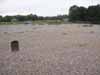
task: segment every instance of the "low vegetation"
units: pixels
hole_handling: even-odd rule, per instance
[[[13,25],[20,24],[59,24],[63,23],[63,20],[69,16],[65,15],[61,15],[48,17],[39,16],[31,14],[29,15],[20,15],[10,16],[6,16],[2,17],[4,16],[0,16],[0,25],[6,25],[15,24]]]

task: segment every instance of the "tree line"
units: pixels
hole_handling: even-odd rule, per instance
[[[66,17],[68,16],[66,15],[61,15],[48,17],[39,16],[31,14],[27,15],[19,15],[9,16],[9,15],[2,17],[4,16],[0,16],[0,22],[9,22],[16,21],[20,22],[25,21],[29,21],[42,20],[61,20]]]
[[[100,23],[100,5],[94,5],[90,6],[87,8],[86,8],[82,6],[78,7],[80,6],[75,5],[71,7],[70,6],[69,12],[69,16],[68,14],[69,18],[69,21],[74,22],[81,22],[84,21],[82,22],[96,23]]]
[[[87,8],[82,6],[73,5],[71,8],[70,6],[69,13],[68,15],[61,15],[48,17],[47,15],[47,17],[39,16],[33,14],[25,15],[20,15],[8,16],[10,15],[4,16],[0,16],[0,22],[9,22],[18,21],[19,22],[24,21],[28,21],[43,20],[60,20],[67,19],[72,22],[81,22],[96,23],[100,23],[100,5],[99,4],[97,5],[88,6]]]

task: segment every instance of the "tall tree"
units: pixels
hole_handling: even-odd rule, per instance
[[[69,19],[70,21],[74,21],[78,20],[78,15],[77,17],[78,13],[78,9],[79,7],[75,5],[73,6],[69,9]]]

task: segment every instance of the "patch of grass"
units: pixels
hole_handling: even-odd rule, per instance
[[[0,25],[16,25],[20,24],[20,22],[0,22]]]
[[[38,21],[33,21],[33,24],[37,24],[41,25],[48,24],[48,25],[53,24],[62,24],[64,22],[61,20],[36,20]]]
[[[37,21],[32,21],[33,26],[34,25],[39,24],[37,25],[42,25],[49,24],[47,25],[56,24],[58,25],[63,23],[63,21],[61,20],[35,20]],[[0,25],[12,25],[25,24],[25,22],[0,22]]]

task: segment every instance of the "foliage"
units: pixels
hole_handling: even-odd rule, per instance
[[[69,20],[71,21],[75,21],[73,22],[78,21],[85,21],[93,23],[100,23],[100,5],[90,6],[87,8],[83,7],[79,7],[75,5],[71,7],[69,11]]]
[[[48,17],[39,16],[31,14],[27,15],[21,15],[7,16],[3,16],[5,17],[0,16],[0,22],[12,22],[16,21],[21,22],[27,21],[31,21],[44,20],[61,20],[68,17],[66,16],[68,15],[61,15]]]

